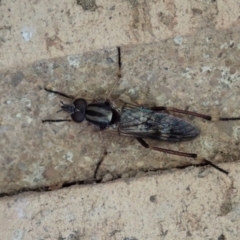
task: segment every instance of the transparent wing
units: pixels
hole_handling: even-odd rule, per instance
[[[185,120],[169,114],[162,112],[156,112],[150,109],[144,108],[132,108],[126,107],[128,108],[123,108],[119,125],[119,129],[120,133],[137,137],[155,139],[172,142],[185,141],[190,140],[198,136],[200,132],[198,128],[193,125]]]

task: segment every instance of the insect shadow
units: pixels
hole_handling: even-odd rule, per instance
[[[62,103],[60,111],[64,111],[70,114],[71,119],[48,119],[42,120],[43,123],[50,122],[56,122],[73,121],[77,123],[83,122],[84,120],[94,125],[101,131],[113,127],[119,135],[124,136],[134,137],[143,147],[170,154],[196,159],[198,155],[194,153],[189,153],[172,150],[149,145],[144,139],[151,139],[159,141],[176,142],[189,141],[199,136],[200,130],[191,123],[179,117],[172,115],[171,112],[173,112],[192,116],[204,119],[208,121],[213,121],[211,116],[198,113],[186,110],[183,110],[169,107],[159,106],[148,108],[128,105],[123,107],[119,110],[113,108],[109,100],[104,101],[87,103],[86,99],[80,98],[75,99],[72,96],[46,88],[43,88],[48,92],[56,94],[70,99],[74,102],[67,104]],[[214,164],[210,161],[204,158],[203,157],[201,165],[206,164],[210,165],[223,173],[228,174],[228,172]],[[240,117],[233,117],[223,118],[221,117],[215,120],[222,121],[231,121],[240,120]],[[96,177],[97,172],[103,159],[101,161],[98,165],[94,174],[94,177]]]

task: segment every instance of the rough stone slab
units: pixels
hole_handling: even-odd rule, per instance
[[[217,117],[240,116],[240,74],[239,69],[240,55],[240,38],[239,29],[234,29],[227,31],[215,31],[211,29],[200,30],[197,35],[186,37],[180,37],[157,43],[126,47],[122,47],[121,55],[122,63],[122,76],[116,91],[112,95],[121,93],[120,98],[126,101],[139,106],[164,106],[180,108],[211,115],[216,119]],[[214,162],[235,161],[240,159],[239,145],[240,141],[240,121],[230,122],[209,122],[205,120],[180,115],[186,119],[193,122],[201,131],[201,136],[194,140],[177,144],[161,143],[154,141],[147,141],[152,145],[183,152],[197,153],[201,159],[205,158]],[[108,154],[99,170],[99,176],[109,173],[133,172],[137,169],[146,171],[181,166],[188,164],[199,163],[195,160],[191,160],[144,149],[135,141],[130,144],[127,139],[122,143],[118,144],[117,151],[112,146],[108,146]],[[118,166],[113,170],[113,162]]]
[[[7,192],[24,188],[32,188],[41,187],[58,183],[60,179],[64,179],[63,182],[79,181],[93,178],[94,170],[97,162],[102,155],[103,148],[98,133],[95,128],[88,127],[86,123],[82,125],[71,123],[43,124],[41,119],[51,118],[55,119],[70,117],[63,112],[56,113],[60,108],[60,101],[72,102],[65,98],[60,97],[47,93],[43,88],[46,86],[56,90],[65,92],[70,95],[95,98],[97,96],[104,95],[118,79],[118,60],[117,49],[101,50],[80,55],[73,55],[55,59],[38,61],[25,68],[13,69],[1,73],[0,90],[1,99],[0,154],[1,173],[0,174],[0,192]]]
[[[123,64],[123,78],[130,88],[129,94],[122,82],[114,96],[141,103],[173,105],[183,108],[189,103],[191,109],[224,114],[238,114],[239,104],[239,88],[228,80],[236,79],[234,74],[227,72],[225,80],[220,72],[212,77],[214,86],[219,88],[219,93],[213,90],[219,100],[222,93],[221,105],[225,107],[220,112],[217,101],[213,107],[208,91],[201,100],[203,91],[190,93],[196,100],[192,99],[182,90],[192,86],[190,81],[183,81],[184,86],[175,80],[184,73],[189,74],[185,67],[189,65],[198,78],[202,75],[205,84],[208,80],[191,65],[199,66],[193,50],[195,43],[184,36],[196,34],[205,28],[212,29],[214,34],[216,29],[231,28],[239,23],[240,10],[238,1],[231,0],[203,1],[179,0],[170,1],[122,0],[116,1],[96,0],[96,6],[88,8],[76,4],[76,0],[48,1],[12,1],[0,0],[0,68],[5,69],[1,76],[0,124],[14,124],[10,127],[0,129],[0,155],[17,156],[16,160],[1,158],[1,192],[50,185],[80,179],[91,176],[102,153],[103,148],[99,144],[99,135],[92,129],[70,124],[51,125],[42,127],[40,120],[44,117],[55,116],[60,98],[49,95],[41,90],[44,84],[77,96],[104,95],[116,78],[117,62],[110,64],[111,74],[106,73],[100,59],[94,67],[90,64],[97,56],[90,57],[89,70],[84,59],[79,68],[74,66],[77,61],[67,61],[68,56],[100,49],[119,46],[155,42],[165,39],[175,39],[175,44],[183,43],[184,48],[181,52],[178,44],[175,49],[179,54],[179,59],[170,62],[170,68],[178,71],[172,73],[173,79],[165,72],[167,82],[175,85],[161,88],[162,96],[145,96],[142,88],[134,95],[134,91],[139,84],[133,76],[140,76],[147,66],[151,67],[151,61],[145,62],[140,74]],[[190,169],[130,180],[120,181],[98,185],[73,187],[52,192],[38,193],[28,193],[0,199],[0,239],[92,239],[180,239],[239,239],[239,163],[219,165],[230,171],[230,179],[211,168]],[[121,176],[141,175],[140,169],[145,171],[174,166],[186,163],[186,159],[177,159],[173,162],[173,158],[168,155],[164,161],[157,161],[161,154],[145,151],[137,144],[126,139],[122,140],[104,135],[104,139],[108,144],[109,156],[101,167],[98,176],[106,180]],[[216,124],[212,124],[214,132],[201,121],[194,121],[202,130],[202,147],[195,141],[175,148],[193,150],[207,156],[214,156],[215,143],[223,142],[216,151],[218,153],[225,147],[223,154],[217,154],[213,161],[236,160],[237,154],[231,158],[228,150],[239,146],[239,125],[225,124],[216,131]],[[238,73],[238,52],[239,40],[234,36],[234,47],[230,34],[225,40],[225,31],[221,36],[217,32],[215,40],[226,41],[223,45],[218,60],[210,58],[216,68],[217,62],[224,70],[228,64],[227,58],[233,56],[234,61],[230,61],[229,69],[236,67]],[[129,57],[125,56],[128,49],[124,49],[123,61],[136,63],[138,49],[134,49]],[[40,59],[47,59],[41,67],[29,67],[36,61],[41,63]],[[57,61],[60,66],[51,73],[51,63]],[[95,82],[97,74],[105,84],[101,87]],[[158,66],[161,72],[156,74],[160,82],[164,69]],[[145,46],[141,49],[144,57],[148,57],[148,49],[144,51]],[[79,147],[82,142],[83,136],[86,140],[85,148]],[[79,0],[82,2],[95,4],[93,0]],[[112,60],[116,60],[116,53],[110,53]],[[88,157],[90,147],[91,156],[82,160],[79,156]],[[233,35],[239,34],[237,29],[232,29]],[[77,155],[68,154],[71,148]],[[218,138],[211,142],[212,134]],[[222,86],[223,82],[227,82],[225,90]],[[192,44],[187,47],[186,39]],[[14,101],[13,105],[9,104],[9,99]],[[212,47],[215,51],[219,52],[219,48]],[[114,153],[111,160],[111,148]],[[190,51],[194,58],[189,58]],[[204,103],[209,99],[209,106]],[[150,92],[155,93],[153,86]],[[175,66],[177,61],[180,67]],[[6,80],[5,75],[10,77]],[[135,170],[131,171],[133,165]]]
[[[211,27],[217,29],[229,28],[239,23],[240,10],[238,1],[228,0],[227,5],[224,0],[212,1],[211,0],[201,1],[184,0],[164,1],[130,0],[119,0],[115,1],[107,0],[87,0],[79,1],[83,4],[78,5],[76,0],[53,0],[50,4],[48,0],[35,1],[23,0],[10,1],[2,0],[0,4],[0,69],[12,67],[22,67],[40,59],[46,59],[80,53],[105,48],[126,45],[139,44],[153,42],[178,36],[193,34],[200,29],[207,27]]]
[[[0,231],[1,239],[80,239],[84,240],[91,239],[163,239],[167,240],[178,239],[228,239],[235,240],[239,239],[240,224],[239,215],[239,199],[240,183],[239,177],[240,167],[239,162],[230,164],[223,164],[221,167],[230,169],[229,177],[210,168],[202,172],[201,169],[192,167],[187,169],[167,172],[163,172],[159,175],[122,180],[109,183],[95,185],[75,186],[56,191],[41,193],[25,193],[10,197],[0,198],[0,212],[3,220],[0,225]]]
[[[86,124],[62,123],[42,124],[40,120],[48,118],[66,118],[66,113],[56,113],[60,105],[60,100],[66,99],[46,93],[43,89],[44,85],[77,97],[93,98],[105,97],[111,92],[111,98],[116,106],[120,106],[119,98],[135,104],[152,106],[156,105],[171,106],[217,116],[240,116],[239,104],[240,100],[239,45],[240,40],[239,29],[235,28],[227,31],[215,31],[211,29],[200,30],[197,35],[183,38],[176,38],[158,43],[141,45],[129,47],[123,47],[121,52],[122,78],[117,83],[119,70],[117,49],[101,50],[80,55],[74,55],[61,58],[38,61],[26,68],[10,69],[1,73],[1,99],[2,105],[1,128],[1,157],[0,192],[5,193],[25,189],[60,186],[65,183],[94,180],[95,176],[99,181],[107,181],[121,177],[134,176],[150,170],[154,171],[200,163],[203,157],[216,163],[239,160],[240,122],[208,122],[204,120],[184,117],[197,125],[201,130],[201,136],[193,141],[176,144],[162,143],[154,141],[148,141],[153,145],[178,151],[196,153],[200,156],[198,160],[169,155],[145,149],[133,138],[119,137],[115,132],[103,131],[100,137],[98,130]],[[98,162],[103,159],[96,176],[95,171]],[[103,154],[106,149],[107,155]]]

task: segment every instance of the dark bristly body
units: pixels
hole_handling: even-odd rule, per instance
[[[168,108],[163,106],[159,106],[150,108],[136,107],[124,107],[119,111],[113,108],[108,100],[101,102],[92,102],[88,104],[86,100],[82,98],[74,99],[73,97],[60,92],[55,91],[45,88],[46,91],[60,95],[73,100],[72,104],[65,104],[61,101],[61,110],[69,113],[72,119],[46,119],[41,122],[52,122],[73,121],[79,123],[83,122],[85,120],[96,126],[101,130],[107,129],[109,127],[114,126],[114,129],[117,129],[119,135],[130,136],[135,138],[143,147],[166,153],[192,158],[197,158],[197,154],[193,153],[188,153],[176,151],[148,145],[148,143],[143,139],[151,139],[170,142],[178,142],[191,140],[195,138],[200,134],[200,130],[195,126],[189,122],[179,117],[169,114],[169,112],[176,112],[182,114],[198,117],[209,121],[213,120],[211,116],[175,108]],[[220,168],[211,162],[205,159],[202,159],[203,163],[206,163],[227,174],[228,172]],[[220,118],[217,120],[221,121],[240,120],[240,117],[232,117],[228,118]],[[96,167],[99,168],[100,164]]]

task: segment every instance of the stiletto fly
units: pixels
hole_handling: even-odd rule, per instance
[[[87,103],[86,99],[80,98],[74,99],[73,97],[63,93],[45,88],[46,91],[60,95],[73,100],[73,104],[65,104],[61,101],[61,110],[69,113],[72,119],[50,119],[42,120],[43,123],[48,122],[54,122],[73,121],[77,123],[81,123],[85,120],[93,124],[101,130],[113,127],[119,135],[133,137],[144,147],[152,149],[160,152],[192,158],[198,158],[197,154],[175,151],[168,149],[152,146],[151,146],[143,139],[151,139],[160,141],[175,142],[189,141],[199,136],[200,130],[191,123],[179,117],[170,114],[170,112],[174,112],[182,114],[189,115],[205,119],[205,120],[212,121],[212,117],[211,116],[185,110],[175,108],[161,107],[143,108],[145,107],[131,106],[124,107],[118,111],[112,107],[109,101]],[[228,172],[214,164],[210,160],[202,159],[203,163],[208,164],[221,171],[228,174]],[[218,121],[223,121],[240,120],[240,117],[233,117],[229,118],[219,118]]]

